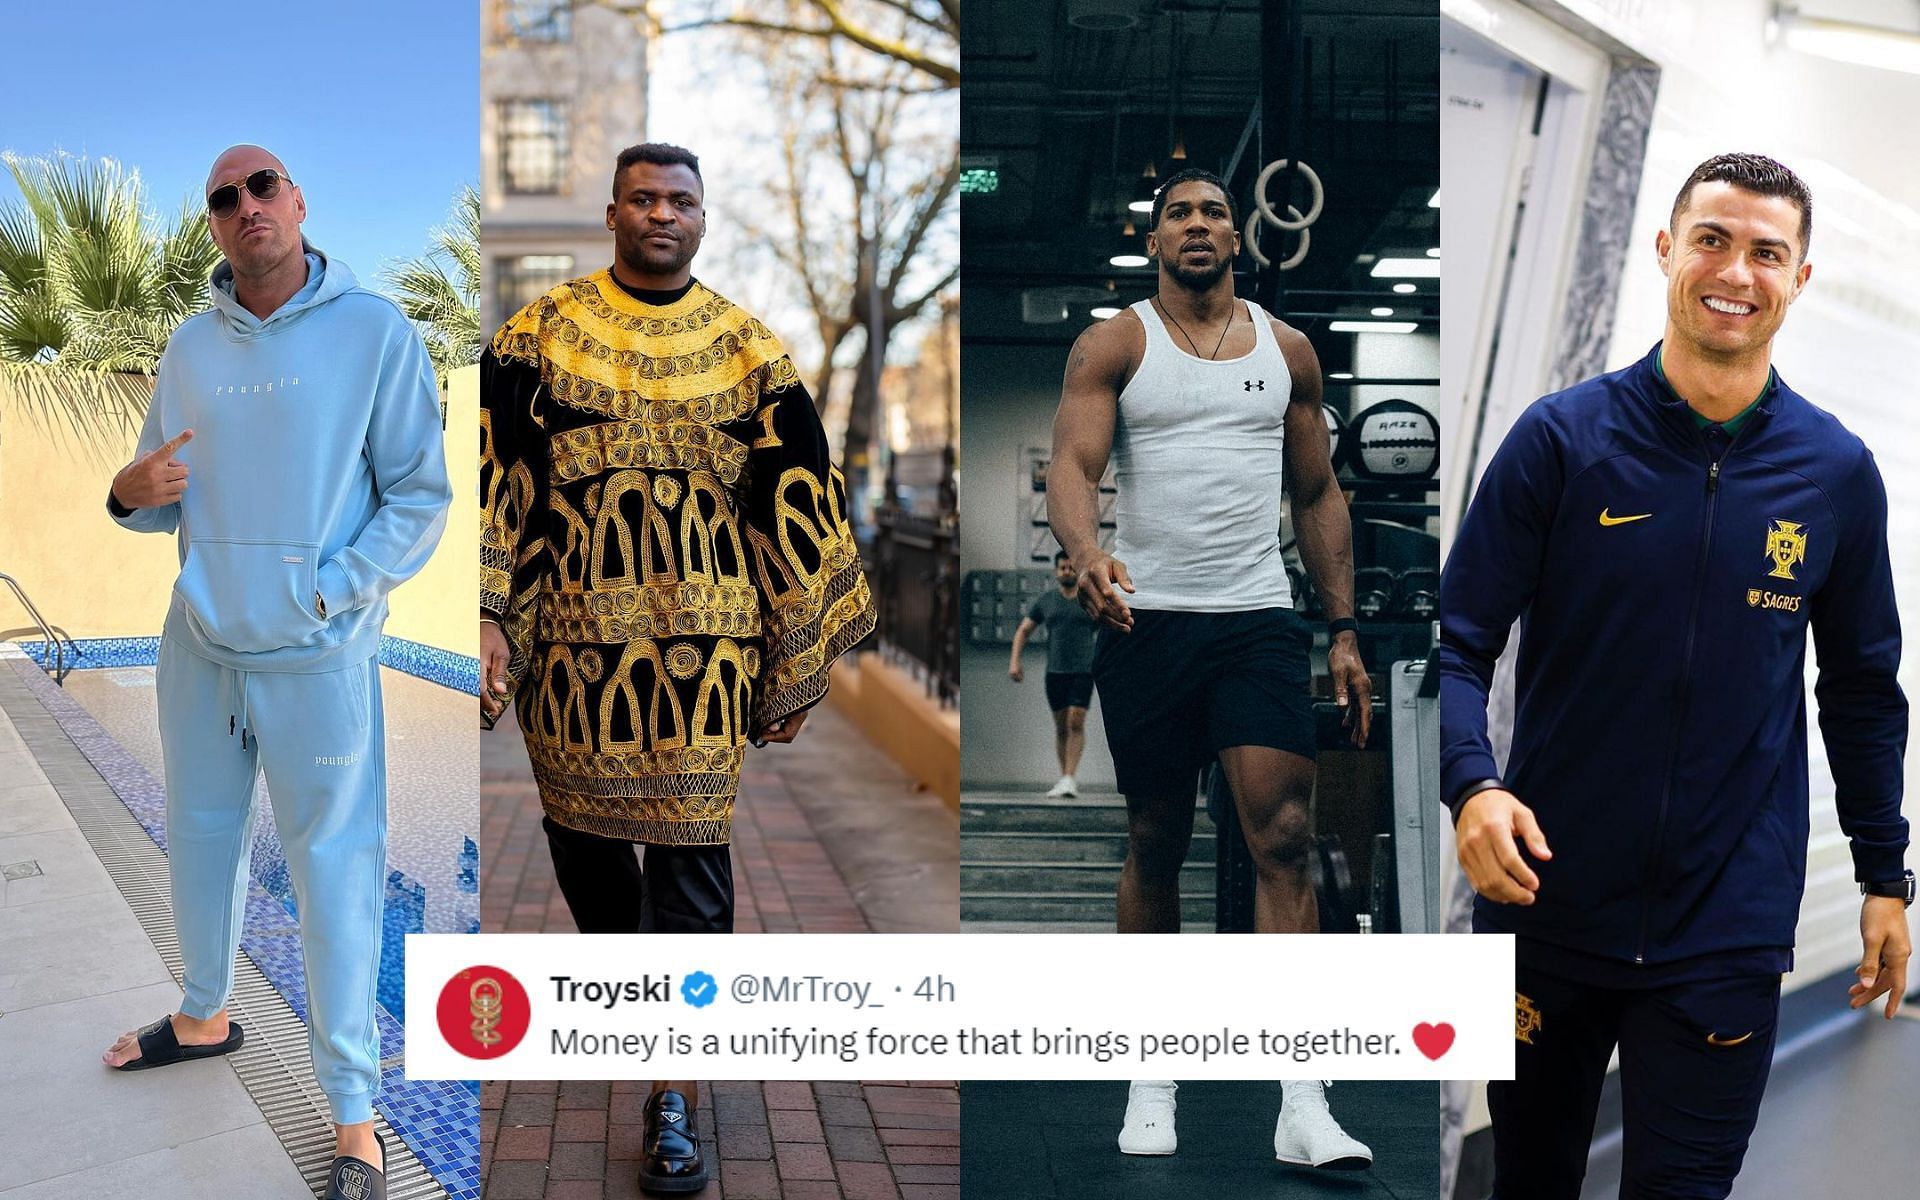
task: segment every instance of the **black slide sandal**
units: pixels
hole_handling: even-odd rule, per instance
[[[168,1015],[138,1031],[139,1057],[115,1068],[121,1071],[139,1071],[194,1060],[222,1056],[238,1049],[244,1044],[244,1031],[238,1022],[230,1022],[230,1032],[225,1040],[216,1044],[190,1046],[179,1044]]]
[[[386,1200],[387,1190],[385,1172],[358,1158],[344,1155],[333,1159],[323,1200]],[[384,1165],[387,1157],[387,1148],[383,1138],[375,1131]]]

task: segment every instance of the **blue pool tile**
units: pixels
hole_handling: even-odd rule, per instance
[[[477,844],[470,836],[463,840],[463,846],[459,861],[459,873],[457,879],[457,886],[462,893],[478,895],[478,856]]]
[[[376,995],[382,1007],[404,1021],[404,947],[406,934],[424,932],[425,889],[398,871],[390,871],[386,887],[382,934],[382,951]]]
[[[404,639],[383,635],[381,642],[380,659],[381,664],[477,697],[479,692],[479,664],[477,658]]]
[[[67,665],[75,670],[131,666],[151,666],[157,661],[159,637],[133,637],[128,638],[79,639],[72,643],[66,658]],[[46,641],[19,641],[20,647],[43,668],[47,668],[50,657]]]
[[[467,694],[478,696],[478,658],[389,635],[382,635],[378,660],[383,665]],[[75,639],[66,662],[73,669],[93,669],[156,665],[160,639],[155,637]],[[45,640],[20,641],[16,644],[43,669],[48,668],[50,654]]]

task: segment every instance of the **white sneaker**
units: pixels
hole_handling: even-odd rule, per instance
[[[1063,775],[1046,794],[1046,798],[1070,798],[1077,797],[1077,782],[1072,775]]]
[[[1276,1127],[1274,1144],[1276,1159],[1281,1162],[1332,1170],[1363,1170],[1371,1166],[1373,1159],[1369,1147],[1345,1133],[1331,1115],[1325,1100],[1323,1084],[1319,1081],[1288,1081],[1283,1083],[1283,1104]]]
[[[1171,1081],[1135,1081],[1131,1084],[1124,1125],[1117,1141],[1121,1152],[1128,1155],[1161,1156],[1174,1154],[1177,1144],[1175,1125],[1175,1083]]]

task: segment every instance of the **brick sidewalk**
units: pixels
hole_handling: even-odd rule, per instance
[[[954,1083],[840,1082],[775,1082],[714,1083],[703,1086],[699,1115],[714,1178],[698,1200],[959,1200],[959,1094]],[[482,1085],[481,1162],[484,1200],[640,1200],[637,1173],[648,1084],[616,1082],[513,1082]]]
[[[868,932],[873,926],[856,897],[856,889],[873,896],[883,925],[948,930],[957,928],[957,826],[945,810],[872,746],[854,725],[827,704],[810,713],[808,723],[795,744],[750,751],[733,817],[733,854],[738,932]],[[522,742],[508,717],[499,729],[481,738],[481,929],[486,932],[575,932],[553,878],[537,795]],[[896,816],[898,827],[920,826],[923,837],[900,845],[900,858],[936,846],[946,857],[918,893],[948,895],[946,902],[921,900],[918,912],[900,912],[898,884],[890,893],[882,880],[856,885],[843,878],[794,792],[809,788],[817,810],[835,807]],[[827,797],[819,781],[836,775]],[[950,843],[941,823],[953,826]]]
[[[955,1083],[726,1082],[703,1085],[698,1119],[715,1179],[698,1200],[959,1200],[959,1094]],[[861,805],[908,821],[908,805],[938,808],[830,706],[820,707],[794,745],[750,752],[732,825],[738,932],[863,932],[873,928],[855,892],[886,902],[901,889],[848,883],[794,793],[837,776],[828,804]],[[638,1082],[484,1083],[481,1118],[481,1168],[484,1200],[632,1200],[642,1196],[636,1181],[648,1084]],[[481,919],[485,932],[573,932],[574,926],[554,882],[534,788],[518,733],[505,727],[483,737],[481,769]],[[927,905],[903,917],[911,925],[953,928],[958,913]],[[953,883],[927,885],[958,896]],[[882,910],[882,924],[904,919]]]

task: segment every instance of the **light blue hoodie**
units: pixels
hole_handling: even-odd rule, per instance
[[[416,331],[391,301],[359,286],[350,270],[308,247],[309,282],[264,321],[235,300],[231,266],[222,262],[211,278],[212,309],[185,321],[168,341],[137,453],[143,456],[189,427],[195,435],[175,456],[190,468],[187,490],[173,505],[114,513],[122,525],[146,532],[177,532],[181,565],[164,631],[210,660],[243,671],[319,672],[345,668],[376,654],[390,591],[425,565],[441,535],[451,494],[445,469],[438,388],[427,353]],[[315,593],[324,599],[327,618],[317,615]]]

